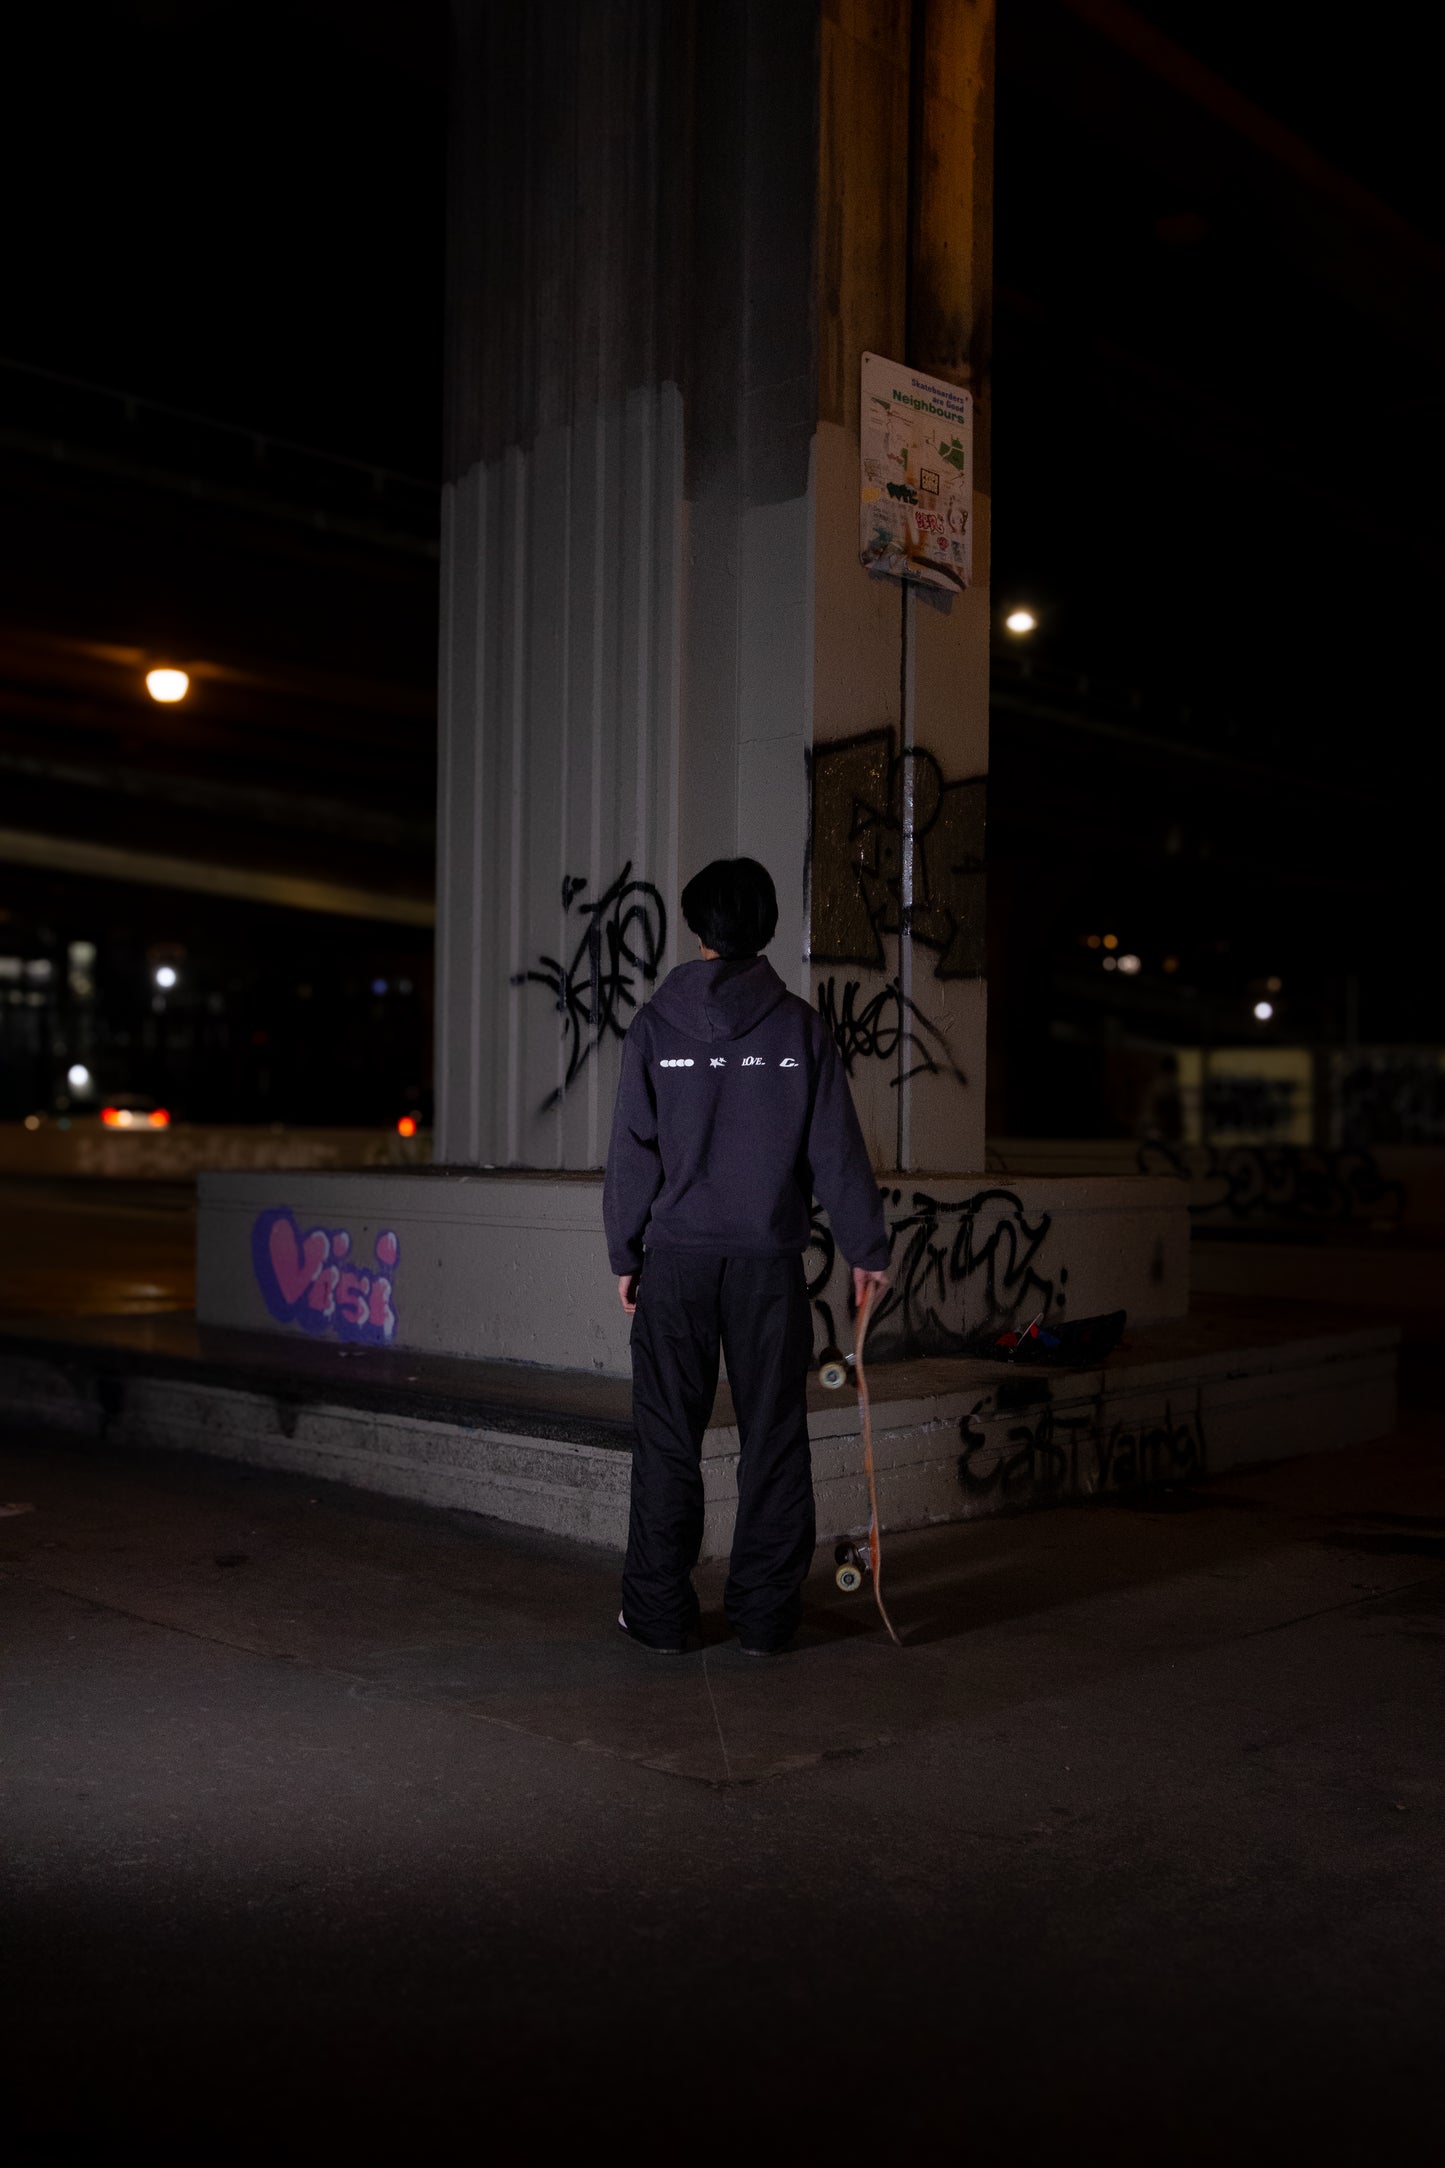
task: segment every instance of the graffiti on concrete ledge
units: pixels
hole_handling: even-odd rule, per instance
[[[940,1200],[922,1191],[882,1190],[889,1230],[891,1283],[875,1307],[868,1345],[879,1357],[892,1358],[965,1354],[1011,1323],[1056,1313],[1066,1305],[1068,1269],[1060,1264],[1049,1276],[1040,1268],[1052,1218],[1044,1211],[1030,1221],[1016,1192],[991,1187],[957,1200]],[[822,1345],[843,1345],[847,1324],[847,1285],[831,1286],[839,1263],[832,1231],[816,1206],[804,1270]]]
[[[564,1079],[543,1101],[540,1112],[550,1111],[564,1097],[594,1051],[610,1036],[621,1040],[639,1001],[639,990],[655,983],[666,942],[667,920],[663,898],[653,883],[633,878],[630,860],[603,895],[592,902],[581,898],[588,883],[586,876],[566,876],[561,887],[563,910],[576,913],[582,928],[569,962],[541,954],[535,967],[512,975],[513,987],[535,982],[548,988],[560,1017],[567,1059]]]
[[[1385,1178],[1369,1151],[1321,1149],[1290,1145],[1184,1146],[1152,1140],[1140,1145],[1138,1164],[1141,1172],[1178,1174],[1191,1184],[1190,1212],[1198,1219],[1332,1221],[1398,1219],[1404,1207],[1404,1187]]]
[[[1011,1420],[999,1394],[989,1420],[977,1410],[960,1422],[959,1482],[970,1501],[1023,1509],[1063,1500],[1195,1480],[1207,1472],[1203,1429],[1196,1414],[1176,1418],[1167,1402],[1160,1417],[1102,1422],[1097,1413],[1081,1408],[1062,1414],[1046,1396]]]
[[[859,1006],[864,987],[856,979],[843,982],[840,996],[837,982],[832,976],[817,987],[817,1006],[835,1041],[846,1072],[852,1076],[856,1060],[893,1061],[901,1047],[904,1066],[890,1081],[895,1090],[917,1074],[946,1075],[965,1088],[968,1078],[953,1057],[947,1036],[893,980]]]
[[[946,780],[937,757],[922,749],[895,750],[895,732],[889,727],[814,748],[811,764],[812,957],[816,963],[886,968],[885,938],[902,934],[937,952],[937,978],[976,978],[984,971],[983,855],[986,778]]]
[[[399,1261],[399,1243],[395,1232],[383,1231],[375,1238],[373,1266],[368,1270],[359,1269],[353,1260],[350,1232],[316,1227],[303,1235],[289,1207],[264,1210],[254,1222],[251,1237],[252,1260],[256,1281],[270,1316],[280,1324],[294,1324],[314,1335],[334,1333],[341,1341],[388,1345],[395,1338],[397,1319],[393,1302],[395,1272]]]

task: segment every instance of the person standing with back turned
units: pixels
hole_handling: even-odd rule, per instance
[[[815,1193],[853,1270],[854,1297],[887,1284],[888,1240],[881,1203],[839,1055],[822,1017],[787,988],[761,953],[777,929],[774,881],[760,863],[742,857],[708,864],[682,891],[682,916],[700,943],[700,959],[675,967],[626,1032],[604,1191],[604,1226],[623,1309],[631,1316],[635,1431],[630,1524],[619,1624],[637,1643],[659,1652],[682,1653],[697,1635],[698,1605],[691,1579],[702,1541],[704,1509],[700,1456],[724,1350],[740,1438],[737,1517],[724,1608],[746,1654],[779,1652],[795,1633],[816,1537],[806,1407],[813,1329],[803,1267]]]

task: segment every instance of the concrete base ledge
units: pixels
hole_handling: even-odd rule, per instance
[[[490,1516],[515,1525],[620,1549],[626,1536],[631,1426],[617,1386],[545,1372],[495,1369],[478,1378],[399,1373],[397,1356],[380,1356],[383,1374],[343,1373],[344,1355],[316,1349],[295,1372],[255,1355],[257,1336],[223,1335],[185,1352],[182,1322],[138,1321],[130,1342],[9,1336],[0,1341],[0,1404],[12,1424],[133,1446],[196,1451]],[[1201,1479],[1237,1465],[1364,1442],[1394,1428],[1398,1332],[1391,1326],[1345,1326],[1303,1306],[1276,1304],[1274,1318],[1217,1307],[1175,1324],[1139,1331],[1103,1369],[1052,1371],[943,1359],[881,1368],[873,1374],[874,1432],[884,1527],[903,1529]],[[810,1417],[820,1537],[829,1542],[866,1527],[867,1509],[856,1398],[815,1392]],[[706,1504],[704,1556],[724,1556],[731,1542],[739,1442],[724,1392],[702,1453]]]
[[[617,1301],[602,1234],[601,1175],[438,1169],[403,1172],[205,1174],[199,1186],[197,1315],[207,1325],[627,1377],[629,1327]],[[1039,1316],[1071,1318],[1124,1309],[1136,1325],[1183,1315],[1188,1305],[1189,1233],[1184,1184],[1157,1177],[1106,1174],[1009,1178],[911,1173],[879,1176],[891,1236],[893,1282],[876,1315],[871,1344],[879,1359],[961,1354],[984,1333]],[[847,1344],[848,1270],[820,1214],[806,1260],[818,1345]]]

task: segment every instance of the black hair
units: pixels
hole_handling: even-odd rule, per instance
[[[683,889],[681,901],[684,920],[703,945],[729,961],[755,958],[772,938],[777,928],[778,906],[774,882],[765,868],[752,858],[716,859],[699,871]]]

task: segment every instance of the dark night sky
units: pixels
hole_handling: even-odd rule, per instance
[[[5,36],[12,100],[2,147],[8,219],[5,353],[27,361],[421,475],[435,471],[439,419],[444,130],[443,15],[424,0],[398,6],[308,0],[90,0],[88,4],[11,11]]]
[[[1155,767],[1010,729],[995,732],[995,904],[1019,945],[1015,977],[1047,975],[1051,950],[1106,904],[1150,924],[1142,899],[1173,881],[1181,901],[1152,915],[1160,943],[1218,930],[1233,974],[1282,967],[1316,986],[1297,1029],[1328,1032],[1342,973],[1363,971],[1384,996],[1365,1026],[1390,1036],[1439,1037],[1435,1000],[1398,930],[1428,909],[1428,799],[1403,781],[1434,747],[1438,586],[1445,561],[1444,363],[1428,333],[1385,321],[1353,273],[1310,275],[1244,184],[1190,178],[1148,135],[1173,128],[1168,96],[1136,76],[1117,132],[1081,75],[1047,76],[1049,38],[1077,53],[1094,37],[1059,0],[1000,0],[995,488],[995,597],[1040,606],[1037,661],[1135,687],[1205,741],[1255,763],[1253,776]],[[1,354],[428,478],[436,472],[440,424],[446,23],[442,0],[85,0],[9,14],[3,38],[12,102],[0,150],[9,221]],[[1138,11],[1411,226],[1421,265],[1445,229],[1427,16],[1407,0],[1382,0],[1345,40],[1311,6],[1240,0],[1143,0]],[[1092,858],[1069,839],[1093,790],[1100,819]],[[435,648],[418,631],[409,686],[424,697]],[[1440,299],[1421,275],[1405,300],[1424,320]],[[1333,800],[1302,796],[1299,777],[1329,780]],[[1048,1018],[1042,994],[1015,1007]]]
[[[12,216],[2,350],[11,356],[425,476],[435,472],[439,422],[446,20],[440,2],[92,0],[10,18],[8,77],[27,86],[0,150]],[[1363,572],[1352,534],[1370,445],[1329,448],[1354,471],[1335,497],[1302,501],[1293,476],[1314,457],[1302,410],[1313,399],[1328,430],[1358,379],[1360,325],[1343,324],[1317,293],[1275,293],[1277,264],[1228,230],[1165,258],[1150,221],[1190,208],[1087,133],[1075,143],[1010,82],[1031,34],[1029,9],[1003,0],[999,140],[999,281],[1053,315],[1054,352],[1002,335],[996,417],[1000,581],[1049,605],[1046,633],[1068,657],[1127,676],[1189,678],[1200,697],[1238,696],[1242,671],[1274,688],[1282,647],[1295,676],[1325,590],[1350,593],[1365,622],[1398,591],[1404,635],[1391,637],[1402,670],[1419,670],[1417,619],[1439,563],[1418,549],[1409,459],[1374,463],[1363,510],[1383,536]],[[1149,0],[1143,12],[1430,233],[1445,226],[1418,12],[1396,0],[1371,12],[1367,42],[1326,37],[1311,7]],[[1070,402],[1069,339],[1114,340],[1145,373],[1098,422]],[[1211,432],[1242,433],[1217,405],[1264,441],[1261,458],[1220,468]],[[1344,660],[1354,699],[1374,664],[1362,651]],[[1275,612],[1282,642],[1257,641],[1252,616]],[[1163,439],[1141,415],[1174,401]],[[1228,623],[1203,603],[1229,586]],[[1343,682],[1338,657],[1312,699]]]

